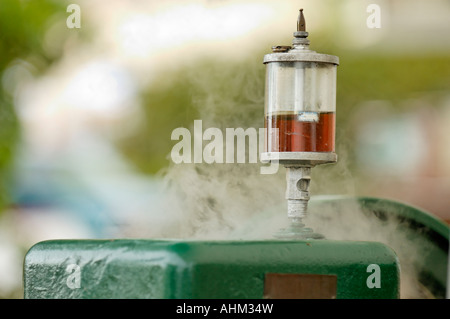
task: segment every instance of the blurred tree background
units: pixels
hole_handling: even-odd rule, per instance
[[[262,63],[263,55],[269,53],[271,44],[268,39],[262,39],[252,52],[232,57],[203,54],[170,67],[159,67],[155,80],[146,85],[139,85],[133,98],[138,101],[140,111],[136,113],[139,120],[126,133],[107,136],[110,141],[139,172],[151,176],[170,165],[169,155],[175,141],[170,141],[171,132],[178,127],[191,127],[194,119],[202,119],[205,126],[224,127],[263,127],[264,83],[265,67]],[[346,45],[347,39],[346,32],[340,26],[345,25],[345,17],[334,15],[310,35],[312,50],[339,56],[337,103],[337,152],[342,160],[336,168],[328,166],[315,170],[314,174],[330,176],[336,183],[320,183],[320,192],[334,193],[347,192],[348,188],[342,187],[339,176],[345,170],[351,171],[353,177],[364,185],[370,184],[372,176],[358,162],[357,148],[360,131],[354,115],[358,113],[362,104],[368,101],[387,101],[395,115],[410,111],[410,106],[404,102],[428,95],[430,112],[440,112],[439,100],[450,91],[450,50],[406,50],[402,52],[388,51],[387,45],[381,44],[356,49]],[[70,2],[3,0],[0,7],[0,71],[2,78],[0,121],[0,206],[11,201],[10,195],[15,150],[20,140],[21,124],[17,115],[20,110],[15,103],[27,76],[38,80],[53,65],[63,57],[70,56],[71,52],[66,46],[75,36],[80,46],[83,38],[86,47],[95,42],[95,36],[101,38],[98,28],[100,22],[88,15],[83,20],[83,28],[76,32],[60,26],[56,39],[49,36],[55,25],[64,26],[67,16],[66,7]],[[349,7],[350,2],[340,5],[332,1],[323,1],[322,6],[330,11],[342,12],[342,8]],[[132,115],[108,124],[110,131],[120,131]],[[279,43],[288,44],[292,41],[290,34],[277,35]],[[175,51],[174,59],[184,56],[186,50]],[[395,9],[394,5],[387,1],[386,6],[390,9]]]
[[[205,125],[222,128],[229,127],[263,127],[263,116],[265,67],[262,63],[262,57],[269,52],[271,44],[267,38],[254,47],[253,52],[231,57],[203,54],[170,67],[160,67],[156,73],[157,80],[150,81],[147,85],[139,86],[134,97],[139,103],[138,122],[124,134],[106,136],[138,171],[149,176],[156,174],[170,164],[169,154],[175,142],[169,140],[172,131],[178,127],[191,127],[195,119],[202,119]],[[334,193],[349,192],[340,183],[346,183],[345,179],[338,180],[344,169],[350,171],[355,180],[360,180],[363,186],[370,182],[371,177],[358,162],[357,148],[359,128],[355,123],[355,116],[362,104],[368,101],[387,101],[397,115],[409,110],[408,101],[424,95],[432,96],[429,106],[439,112],[440,105],[437,100],[450,91],[450,55],[448,50],[396,52],[383,49],[384,45],[367,46],[357,49],[346,45],[347,40],[346,31],[336,26],[345,26],[346,18],[335,14],[310,35],[311,47],[316,51],[339,56],[337,103],[337,151],[342,161],[337,164],[339,169],[329,166],[320,167],[314,174],[329,176],[335,183],[320,183],[319,192]],[[84,16],[83,28],[75,31],[62,27],[68,14],[65,9],[70,2],[4,0],[0,8],[0,51],[0,71],[2,75],[0,130],[0,164],[1,182],[0,203],[3,207],[10,198],[15,149],[20,139],[21,125],[17,115],[18,107],[14,105],[25,78],[23,68],[34,80],[38,78],[63,57],[70,55],[70,49],[66,48],[68,42],[75,42],[81,45],[81,38],[87,46],[95,42],[93,34],[101,38],[95,16]],[[340,5],[332,1],[323,1],[321,6],[331,11],[342,12],[351,2]],[[126,116],[113,122],[110,129],[118,131],[133,116]],[[291,40],[290,34],[277,35],[280,43],[289,44]],[[57,38],[49,37],[55,25],[59,26]],[[396,9],[389,1],[384,7]],[[187,52],[180,49],[179,54],[180,58]]]

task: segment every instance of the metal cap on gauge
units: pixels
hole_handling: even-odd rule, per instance
[[[306,33],[306,24],[302,8],[300,11],[297,22],[297,31],[293,33],[294,38],[292,42],[292,46],[273,46],[272,49],[273,53],[264,55],[264,63],[277,62],[310,62],[327,63],[339,65],[339,58],[336,56],[318,53],[309,49],[308,31]]]

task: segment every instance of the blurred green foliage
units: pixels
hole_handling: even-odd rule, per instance
[[[373,55],[353,56],[347,56],[343,55],[341,58],[341,65],[338,72],[338,104],[340,108],[344,108],[351,107],[360,102],[366,100],[389,100],[395,103],[401,100],[412,98],[418,94],[433,91],[450,91],[450,56],[434,56],[430,55],[424,56],[377,56]]]
[[[171,134],[174,129],[180,127],[185,127],[191,130],[193,136],[192,127],[195,119],[202,119],[203,130],[209,127],[217,127],[223,129],[227,127],[264,127],[263,109],[264,105],[264,66],[257,61],[245,61],[229,63],[219,60],[202,60],[172,72],[166,72],[151,86],[142,92],[143,110],[144,118],[141,125],[133,133],[117,141],[118,148],[144,173],[153,174],[170,164],[170,152],[172,148],[178,141],[171,141]]]
[[[8,181],[11,176],[11,167],[16,146],[20,136],[20,125],[14,107],[14,92],[9,92],[5,86],[4,72],[14,61],[23,60],[33,66],[33,71],[37,73],[44,71],[57,57],[48,55],[43,46],[43,40],[48,27],[48,20],[56,14],[65,13],[66,6],[63,1],[39,1],[1,0],[0,7],[0,78],[2,79],[0,93],[0,210],[9,201],[8,190]]]
[[[142,93],[142,97],[144,105],[143,112],[143,123],[134,133],[119,140],[117,144],[120,149],[140,171],[148,173],[154,173],[159,169],[165,166],[171,131],[176,127],[185,125],[197,117],[192,101],[192,96],[191,87],[182,74],[165,74],[164,76],[153,89]]]

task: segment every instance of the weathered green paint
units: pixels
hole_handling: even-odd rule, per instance
[[[167,240],[135,240],[119,239],[117,240],[61,240],[41,242],[32,247],[26,255],[24,266],[24,288],[25,298],[212,298],[263,298],[265,273],[287,273],[337,275],[337,298],[399,298],[400,277],[397,256],[390,248],[380,243],[370,242],[321,240],[299,241],[189,241]],[[66,272],[67,265],[75,264],[80,267],[80,288],[70,289],[66,283],[71,274]],[[369,288],[366,282],[371,273],[366,270],[372,263],[380,266],[381,288]]]
[[[313,197],[310,203],[309,207],[311,215],[322,216],[332,223],[333,221],[332,216],[327,215],[329,211],[342,212],[349,211],[354,208],[355,204],[359,205],[360,212],[369,216],[375,216],[381,221],[386,223],[393,222],[397,224],[396,232],[402,235],[408,241],[401,245],[405,246],[414,247],[414,253],[421,258],[414,258],[414,265],[405,265],[405,261],[400,258],[400,267],[411,266],[418,270],[417,279],[423,287],[429,291],[434,298],[446,298],[447,285],[449,265],[449,241],[450,229],[448,224],[435,216],[421,209],[402,202],[387,199],[368,197],[338,196],[321,196]],[[345,213],[341,217],[346,218]],[[395,247],[391,247],[395,252]]]

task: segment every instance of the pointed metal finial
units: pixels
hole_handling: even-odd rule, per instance
[[[308,50],[309,42],[310,41],[306,38],[308,37],[308,32],[306,32],[306,24],[305,19],[303,13],[303,9],[300,9],[297,21],[297,29],[298,30],[293,33],[294,37],[292,44],[294,49],[297,50]]]
[[[306,24],[305,19],[303,13],[303,9],[300,9],[299,11],[299,15],[297,21],[297,31],[306,31]]]

